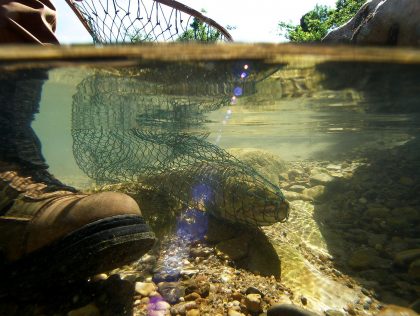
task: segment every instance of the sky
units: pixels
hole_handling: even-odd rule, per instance
[[[238,42],[279,42],[286,40],[278,35],[277,25],[279,21],[299,23],[300,17],[311,9],[317,4],[322,4],[334,7],[336,0],[226,0],[177,0],[198,11],[202,9],[206,10],[206,15],[225,27],[228,25],[237,27],[230,32],[234,40]],[[58,14],[57,36],[62,44],[83,43],[91,43],[92,41],[90,36],[69,7],[64,0],[55,0],[55,4]]]

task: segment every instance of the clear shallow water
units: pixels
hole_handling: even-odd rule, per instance
[[[364,53],[349,55],[338,49],[331,61],[331,51],[313,55],[287,55],[279,51],[268,59],[250,59],[238,53],[228,60],[218,61],[216,50],[211,60],[194,61],[156,60],[136,66],[115,64],[112,68],[74,61],[71,68],[59,66],[49,71],[50,79],[44,84],[40,108],[33,126],[42,143],[43,152],[52,173],[65,183],[86,189],[98,182],[104,183],[128,180],[144,166],[152,171],[175,161],[171,168],[176,168],[176,145],[170,150],[155,150],[159,135],[186,135],[199,138],[203,143],[229,150],[233,148],[260,149],[279,156],[287,165],[286,171],[266,170],[265,175],[287,192],[296,192],[292,185],[300,185],[308,189],[321,185],[328,191],[303,202],[307,196],[298,196],[293,204],[291,220],[285,224],[275,224],[275,231],[267,231],[282,258],[283,282],[298,294],[307,296],[313,310],[339,309],[358,299],[361,286],[378,293],[377,297],[385,303],[408,305],[418,294],[415,272],[411,272],[407,266],[394,270],[392,266],[394,256],[405,250],[418,248],[417,239],[420,225],[418,192],[420,177],[418,170],[420,93],[420,64],[415,60],[407,64],[408,54],[387,52],[379,63]],[[332,262],[317,265],[312,253],[302,251],[302,244],[329,253]],[[141,142],[129,132],[134,129],[153,139]],[[334,178],[325,182],[312,180],[316,174],[326,174]],[[336,269],[342,275],[349,276],[349,282],[333,276]],[[373,211],[381,208],[392,215],[379,216]],[[361,248],[371,252],[371,256],[359,256]],[[405,222],[403,213],[400,208],[410,208]],[[203,147],[190,147],[189,150],[199,152]],[[281,237],[282,232],[287,232],[287,239]]]

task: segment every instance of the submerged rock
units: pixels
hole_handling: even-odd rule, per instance
[[[410,249],[408,250],[407,250],[399,252],[395,255],[394,262],[396,264],[400,266],[404,266],[408,265],[412,262],[417,259],[420,259],[420,249]]]
[[[280,304],[282,305],[277,305],[272,307],[267,310],[267,316],[316,316],[318,315],[312,312],[301,308],[295,305],[291,304]]]
[[[414,316],[418,315],[416,312],[408,308],[403,307],[394,305],[387,305],[383,310],[379,312],[376,316]]]
[[[261,305],[262,303],[260,294],[248,294],[245,299],[245,304],[248,310],[252,313],[258,313],[262,311],[262,307]]]

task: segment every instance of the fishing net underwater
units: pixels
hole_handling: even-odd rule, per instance
[[[208,73],[207,77],[195,73],[192,66],[183,64],[158,68],[151,71],[145,68],[98,71],[84,79],[79,85],[73,98],[72,121],[73,152],[77,163],[83,172],[100,184],[124,183],[129,184],[132,191],[146,190],[168,196],[179,202],[180,207],[201,209],[232,222],[256,226],[268,225],[287,218],[288,207],[283,195],[277,185],[272,183],[249,165],[236,158],[225,150],[207,140],[208,133],[204,127],[208,113],[230,104],[232,87],[236,84],[234,77],[227,75],[231,71]]]

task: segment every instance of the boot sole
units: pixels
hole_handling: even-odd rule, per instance
[[[28,255],[18,261],[9,264],[0,269],[0,296],[17,294],[21,298],[27,293],[32,294],[38,290],[46,290],[58,285],[75,283],[86,279],[90,276],[116,268],[136,260],[150,250],[155,242],[155,235],[142,217],[134,215],[125,215],[123,216],[116,216],[96,221],[83,227],[52,244]]]

